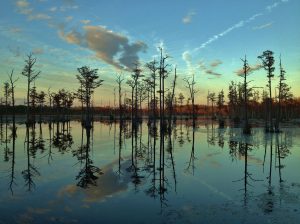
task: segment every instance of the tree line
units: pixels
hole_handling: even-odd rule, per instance
[[[143,65],[135,63],[128,79],[123,73],[116,74],[114,93],[114,106],[108,109],[111,120],[117,119],[122,120],[129,119],[135,124],[141,121],[145,114],[150,124],[159,121],[161,130],[171,129],[173,121],[179,118],[184,119],[192,119],[194,127],[198,117],[202,115],[208,116],[212,119],[218,120],[220,128],[224,127],[228,116],[235,124],[242,123],[244,134],[251,134],[251,127],[249,119],[264,119],[266,132],[280,132],[280,122],[286,119],[298,117],[300,110],[300,100],[292,95],[291,88],[286,82],[286,72],[283,67],[280,56],[279,65],[279,74],[275,78],[275,64],[274,53],[269,50],[263,52],[258,58],[261,62],[261,66],[266,72],[266,88],[252,85],[248,77],[253,71],[249,64],[246,56],[242,59],[243,67],[240,81],[230,81],[228,88],[228,99],[226,103],[224,89],[217,93],[209,91],[207,95],[207,105],[197,105],[195,102],[200,86],[195,79],[195,75],[187,76],[182,80],[187,90],[187,95],[176,92],[176,85],[178,81],[177,68],[171,66],[168,62],[170,57],[164,53],[162,48],[159,48],[160,53],[159,57]],[[25,77],[27,86],[25,104],[21,109],[15,105],[15,93],[16,83],[20,77],[16,77],[13,69],[8,76],[8,81],[4,82],[3,89],[3,96],[1,100],[1,122],[11,114],[13,121],[17,111],[26,113],[26,124],[29,125],[43,121],[45,114],[52,115],[48,118],[64,122],[70,120],[70,115],[74,113],[74,100],[78,100],[80,104],[80,110],[82,123],[86,128],[91,127],[94,114],[98,112],[93,103],[92,98],[95,90],[103,84],[104,80],[100,79],[99,71],[86,66],[78,68],[76,77],[79,84],[78,89],[74,92],[63,89],[54,92],[49,88],[47,92],[43,91],[38,91],[35,82],[41,76],[41,71],[36,70],[36,59],[32,54],[28,54],[21,75]],[[172,80],[169,85],[165,85],[168,77]],[[118,105],[116,105],[116,95],[118,95]],[[129,94],[124,88],[124,84],[126,89],[130,88]],[[273,83],[277,80],[277,85]]]

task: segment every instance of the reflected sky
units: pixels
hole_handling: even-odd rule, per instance
[[[36,124],[35,128],[27,128],[22,124],[17,125],[17,135],[12,135],[11,124],[2,124],[1,129],[0,195],[1,223],[88,223],[95,222],[118,223],[126,220],[132,223],[197,223],[201,221],[205,223],[251,223],[255,222],[296,223],[300,216],[300,182],[299,167],[300,151],[299,128],[284,128],[281,134],[265,134],[263,128],[255,128],[252,136],[245,138],[239,128],[231,128],[219,129],[216,124],[198,124],[195,129],[183,121],[179,121],[171,132],[159,134],[159,128],[145,123],[134,126],[130,123],[95,122],[92,130],[82,129],[80,122],[73,122],[68,123]]]

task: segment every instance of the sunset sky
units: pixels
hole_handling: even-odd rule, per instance
[[[274,74],[278,76],[279,55],[281,54],[284,67],[287,72],[287,82],[292,86],[292,90],[296,96],[300,96],[300,62],[300,31],[298,27],[300,19],[300,0],[209,0],[192,0],[188,1],[180,0],[149,1],[135,0],[91,0],[87,1],[79,0],[1,0],[0,5],[0,74],[1,88],[7,79],[7,73],[14,68],[15,74],[20,76],[16,89],[18,102],[23,102],[25,90],[25,77],[20,75],[26,54],[33,52],[37,58],[37,69],[41,71],[40,77],[36,82],[38,89],[46,91],[50,86],[53,91],[63,88],[74,92],[78,87],[78,83],[75,77],[77,73],[77,68],[85,65],[99,69],[99,74],[104,81],[103,85],[97,90],[94,99],[96,104],[112,104],[116,73],[122,72],[126,75],[131,75],[128,71],[135,61],[139,60],[142,64],[151,60],[158,55],[157,46],[163,47],[165,53],[171,56],[169,62],[171,70],[176,64],[179,75],[177,93],[186,91],[182,79],[194,73],[199,91],[197,98],[197,103],[204,103],[208,89],[217,92],[223,89],[227,94],[228,84],[231,80],[242,81],[237,72],[242,66],[241,58],[246,54],[250,65],[255,68],[260,61],[256,58],[265,50],[271,50],[275,52],[276,69]],[[266,81],[266,73],[262,69],[254,72],[248,79],[255,80],[250,85],[265,87]],[[149,74],[148,69],[143,68],[145,76]],[[169,80],[173,77],[173,72]]]

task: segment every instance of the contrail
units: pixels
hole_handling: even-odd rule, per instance
[[[193,50],[193,52],[195,52],[206,47],[208,45],[214,42],[220,38],[226,35],[232,31],[239,28],[243,27],[246,24],[251,22],[256,19],[256,18],[264,15],[266,13],[261,13],[263,12],[255,14],[254,15],[245,20],[242,20],[232,26],[220,33],[213,36],[205,42],[203,43],[198,47]],[[288,0],[281,0],[276,2],[271,5],[268,5],[265,9],[269,12],[271,12],[274,8],[278,7],[279,4],[288,2]]]

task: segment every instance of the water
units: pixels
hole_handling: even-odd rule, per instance
[[[252,223],[297,223],[300,219],[300,175],[299,171],[300,149],[300,128],[285,127],[281,134],[265,134],[262,128],[254,128],[252,136],[244,138],[239,128],[218,129],[216,124],[198,124],[194,130],[188,123],[179,121],[172,131],[163,135],[145,123],[132,129],[130,123],[123,124],[104,122],[95,122],[93,131],[82,129],[80,122],[73,121],[68,124],[52,124],[51,129],[48,124],[36,125],[35,129],[28,129],[22,124],[17,125],[17,135],[14,139],[9,125],[3,124],[1,128],[0,197],[0,223],[94,223],[98,222],[111,223]]]

